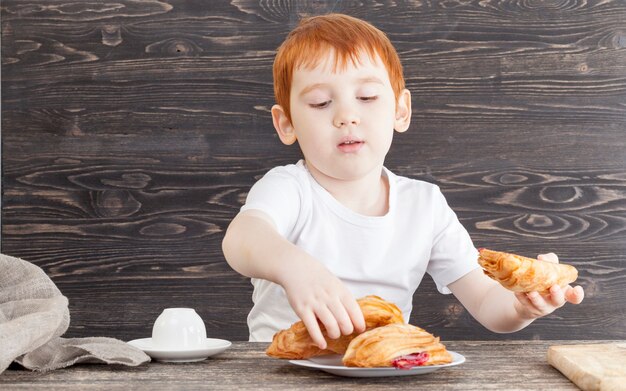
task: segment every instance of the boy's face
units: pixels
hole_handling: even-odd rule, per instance
[[[378,58],[374,61],[365,53],[361,54],[356,66],[349,60],[345,69],[333,71],[334,53],[329,51],[325,60],[313,69],[299,68],[294,70],[290,97],[291,123],[286,117],[280,106],[274,106],[272,112],[275,126],[282,141],[287,145],[297,140],[303,153],[309,169],[315,176],[320,174],[338,180],[356,180],[370,173],[379,173],[390,147],[394,129],[402,132],[407,129],[410,121],[410,95],[407,89],[402,92],[397,106],[386,68]]]

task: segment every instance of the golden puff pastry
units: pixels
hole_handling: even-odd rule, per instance
[[[438,338],[421,328],[408,324],[391,324],[362,333],[351,341],[343,358],[343,365],[351,367],[389,367],[394,366],[405,370],[414,366],[446,364],[452,362],[452,357]]]
[[[296,359],[305,359],[319,355],[330,354],[343,354],[351,340],[359,334],[355,333],[348,335],[343,335],[337,339],[331,339],[327,337],[324,327],[320,325],[323,334],[327,342],[327,349],[323,350],[316,346],[310,336],[306,327],[302,321],[298,321],[292,325],[289,329],[279,331],[274,336],[271,344],[266,351],[267,355],[275,358]],[[393,323],[404,323],[402,312],[395,304],[388,302],[377,296],[372,295],[361,298],[357,301],[363,313],[367,330]]]
[[[564,287],[577,279],[578,275],[577,269],[570,265],[548,262],[507,253],[485,249],[480,249],[478,261],[483,268],[486,275],[497,281],[506,288],[512,291],[519,292],[529,292],[536,291],[540,293],[547,294],[551,286],[556,285]]]

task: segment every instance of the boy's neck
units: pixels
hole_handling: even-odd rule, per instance
[[[389,206],[389,182],[387,176],[383,174],[383,169],[373,171],[365,176],[355,180],[340,180],[327,176],[305,163],[306,167],[315,180],[326,190],[340,203],[346,207],[359,214],[369,216],[383,216],[388,212]]]

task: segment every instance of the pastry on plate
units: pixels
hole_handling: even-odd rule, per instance
[[[402,369],[409,369],[415,366],[435,365],[451,363],[453,358],[438,338],[421,328],[408,324],[392,324],[370,330],[359,335],[350,342],[342,360],[345,366],[354,367],[396,367]]]
[[[483,268],[486,275],[497,281],[506,288],[512,291],[519,292],[529,292],[536,291],[544,294],[548,293],[551,286],[556,285],[564,287],[577,279],[578,275],[577,269],[573,266],[564,264],[538,260],[504,252],[495,251],[483,248],[479,250],[479,255],[478,262]]]
[[[332,354],[343,354],[346,350],[351,340],[359,334],[355,333],[348,335],[343,335],[337,339],[331,339],[327,337],[324,327],[320,324],[322,332],[327,342],[327,349],[321,349],[315,345],[302,321],[298,321],[292,325],[289,329],[279,331],[274,336],[271,344],[266,351],[267,355],[275,358],[296,359],[305,359],[319,355]],[[367,330],[393,323],[404,323],[402,312],[395,304],[388,302],[377,296],[372,295],[356,300],[363,313]]]

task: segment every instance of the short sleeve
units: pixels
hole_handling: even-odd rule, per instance
[[[433,242],[427,271],[436,283],[438,291],[444,294],[452,293],[447,286],[478,267],[478,253],[468,233],[459,221],[453,210],[449,207],[445,198],[438,187],[435,187],[435,194],[433,198]]]
[[[274,222],[279,233],[282,237],[287,237],[294,227],[299,215],[301,202],[301,194],[300,187],[297,180],[294,176],[280,168],[276,168],[271,170],[252,186],[246,198],[246,203],[242,206],[241,211],[250,210],[259,210],[267,214]]]

